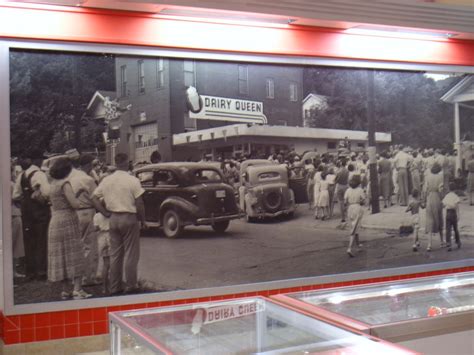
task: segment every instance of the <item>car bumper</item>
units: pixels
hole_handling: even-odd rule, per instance
[[[274,218],[283,215],[288,215],[295,212],[295,207],[291,207],[291,208],[279,211],[273,213],[267,212],[258,212],[256,211],[252,213],[249,213],[249,216],[255,218]]]
[[[205,218],[200,218],[196,220],[196,224],[199,225],[211,225],[218,222],[227,221],[235,219],[238,219],[243,217],[243,215],[239,213],[236,214],[220,216],[213,216]]]

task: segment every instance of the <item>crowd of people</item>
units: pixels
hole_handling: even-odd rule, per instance
[[[378,154],[376,167],[380,201],[384,209],[394,205],[407,206],[406,212],[412,213],[412,232],[414,236],[413,250],[417,251],[420,246],[418,233],[420,228],[420,212],[425,211],[425,231],[429,236],[427,250],[431,251],[433,237],[438,234],[440,238],[440,245],[451,250],[451,231],[454,230],[457,246],[461,246],[457,225],[460,199],[455,199],[456,191],[464,186],[455,179],[456,167],[455,153],[437,149],[414,149],[400,145],[392,146]],[[370,185],[370,172],[368,164],[368,156],[363,152],[353,152],[346,147],[338,153],[312,154],[312,159],[305,159],[305,154],[298,154],[294,151],[271,153],[266,159],[273,163],[288,165],[289,178],[305,178],[309,208],[314,210],[314,218],[324,221],[338,216],[343,224],[350,223],[351,228],[349,246],[347,250],[348,255],[354,256],[353,249],[354,245],[360,245],[358,241],[358,229],[365,210],[370,209],[371,190]],[[250,156],[223,161],[221,168],[228,180],[233,183],[238,181],[239,166],[242,160],[254,157]],[[471,206],[474,190],[474,155],[466,164],[466,190]],[[338,211],[334,211],[337,203]]]
[[[62,283],[62,292],[59,296],[63,299],[85,299],[93,296],[84,290],[85,286],[103,284],[103,293],[109,295],[133,293],[138,292],[139,230],[146,227],[144,207],[142,199],[143,190],[138,179],[128,173],[129,162],[127,154],[117,154],[114,167],[105,167],[92,155],[79,153],[74,150],[56,158],[45,168],[42,154],[34,152],[27,157],[12,162],[12,238],[15,278],[26,277],[31,280],[45,280],[56,283]],[[23,270],[19,268],[20,259],[24,261]]]
[[[12,241],[15,278],[24,277],[63,283],[62,299],[82,299],[92,297],[83,287],[89,285],[103,284],[104,294],[113,295],[138,292],[139,233],[141,228],[146,228],[144,205],[141,197],[144,191],[139,180],[130,173],[133,168],[126,154],[117,154],[114,166],[104,166],[95,156],[72,151],[55,159],[45,168],[42,155],[34,152],[27,157],[12,161]],[[395,204],[406,207],[406,212],[411,214],[412,230],[414,236],[413,251],[419,248],[420,213],[425,213],[425,233],[430,236],[426,250],[431,251],[433,238],[439,234],[440,244],[451,250],[451,234],[453,229],[456,244],[460,249],[461,241],[457,225],[460,218],[458,188],[455,178],[455,155],[432,149],[417,150],[399,145],[391,147],[378,155],[376,167],[380,201],[385,209]],[[349,244],[346,253],[355,257],[354,248],[361,248],[358,231],[365,211],[370,208],[370,174],[367,155],[345,149],[336,154],[324,153],[298,154],[294,151],[276,153],[264,158],[272,163],[286,164],[290,178],[304,180],[309,208],[314,211],[314,218],[323,221],[338,217],[341,222],[340,226],[350,226]],[[239,167],[242,161],[257,157],[247,156],[236,159],[220,160],[220,167],[227,182],[235,187],[239,182]],[[474,154],[467,164],[467,190],[471,206],[474,189]],[[153,164],[162,160],[157,151],[149,158]],[[17,267],[23,259],[22,269]]]
[[[438,234],[440,238],[440,246],[446,246],[448,251],[452,251],[451,242],[451,234],[454,230],[456,245],[460,248],[461,244],[458,227],[460,197],[455,193],[464,187],[455,177],[456,162],[454,153],[436,149],[413,149],[398,144],[378,154],[376,166],[379,195],[385,209],[393,205],[407,206],[406,212],[412,213],[412,229],[414,236],[413,250],[417,251],[420,246],[418,233],[419,231],[420,211],[425,210],[425,233],[429,235],[427,250],[431,251],[433,237]],[[370,173],[367,156],[363,153],[350,152],[343,155],[322,154],[319,158],[303,162],[308,179],[307,188],[310,209],[315,209],[315,218],[325,220],[334,217],[334,204],[338,204],[342,224],[348,219],[351,225],[350,240],[347,252],[350,256],[354,256],[352,247],[359,244],[357,231],[364,212],[364,208],[358,207],[366,205],[370,210]],[[466,164],[467,180],[466,192],[472,206],[472,195],[474,191],[474,154]],[[302,166],[297,156],[289,159],[289,169]]]

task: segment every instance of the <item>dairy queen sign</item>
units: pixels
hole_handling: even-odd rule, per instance
[[[189,117],[196,119],[212,120],[238,122],[263,124],[267,124],[267,119],[263,112],[263,103],[261,102],[237,99],[200,95],[195,88],[191,86],[186,90],[187,98],[187,103],[189,111]]]

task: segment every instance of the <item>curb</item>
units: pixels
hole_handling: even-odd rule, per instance
[[[393,233],[399,234],[399,229],[397,228],[389,227],[385,227],[378,225],[369,225],[361,223],[361,228],[373,230],[379,230],[384,231],[388,234]],[[459,230],[461,237],[474,237],[474,232],[470,231],[466,233],[461,229]],[[424,233],[424,228],[420,228],[420,233]]]

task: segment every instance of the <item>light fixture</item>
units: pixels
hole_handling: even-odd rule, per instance
[[[386,26],[358,25],[345,30],[344,32],[352,34],[369,35],[375,36],[390,37],[404,38],[419,39],[449,39],[458,35],[450,32],[444,32],[424,30]]]
[[[289,25],[297,20],[285,17],[250,13],[213,10],[202,10],[187,8],[163,8],[157,15],[172,18],[180,18],[189,19],[191,18],[199,20],[210,20],[218,22],[222,21],[225,22],[241,23],[264,24]]]

